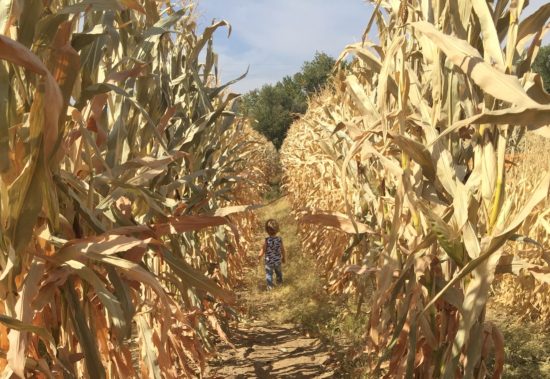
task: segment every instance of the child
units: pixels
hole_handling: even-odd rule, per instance
[[[282,239],[280,236],[276,236],[279,230],[278,222],[273,219],[269,219],[265,225],[265,229],[269,236],[265,240],[264,244],[258,257],[259,261],[265,254],[265,269],[266,273],[267,289],[270,290],[273,288],[273,271],[277,275],[277,284],[282,284],[282,274],[281,263],[285,263],[285,251]]]

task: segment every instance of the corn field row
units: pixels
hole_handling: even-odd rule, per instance
[[[345,47],[331,85],[321,95],[311,101],[308,113],[291,127],[281,151],[286,191],[303,224],[301,232],[304,249],[315,255],[333,293],[354,293],[359,305],[370,305],[369,323],[365,325],[364,342],[356,351],[366,359],[368,375],[378,378],[470,378],[501,377],[504,364],[504,341],[499,329],[486,318],[487,303],[497,277],[497,302],[513,287],[515,300],[530,291],[531,312],[548,315],[548,296],[549,202],[550,170],[542,164],[530,175],[507,165],[506,155],[517,148],[519,139],[550,138],[550,96],[543,90],[541,78],[529,70],[549,25],[550,5],[545,5],[527,17],[521,17],[527,2],[502,0],[408,1],[373,1],[375,12],[367,26],[362,42]],[[509,275],[518,275],[533,286],[519,285]],[[368,38],[376,27],[377,40]]]
[[[3,377],[136,377],[169,378],[200,375],[215,334],[226,339],[222,323],[231,318],[232,288],[240,278],[245,248],[251,243],[253,215],[245,210],[260,202],[275,155],[274,146],[234,116],[235,96],[217,81],[217,58],[212,45],[213,32],[228,25],[223,21],[214,23],[198,35],[193,3],[185,1],[0,0],[0,367]]]
[[[522,264],[526,263],[541,266],[550,266],[550,198],[548,198],[527,217],[517,233],[523,236],[527,236],[531,239],[530,243],[508,243],[505,247],[511,267],[515,273],[504,273],[496,278],[494,285],[495,296],[493,300],[511,312],[526,320],[536,321],[546,326],[550,325],[550,282],[545,274],[549,270],[537,271],[522,270]],[[525,198],[533,190],[533,186],[545,171],[550,171],[550,139],[546,139],[536,136],[528,136],[524,141],[522,153],[512,157],[512,163],[507,173],[510,191],[518,192],[520,196]],[[517,262],[518,258],[524,262]]]

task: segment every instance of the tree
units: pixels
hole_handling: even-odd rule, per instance
[[[298,115],[303,114],[307,111],[308,97],[320,91],[326,84],[331,74],[332,69],[336,62],[335,59],[324,53],[317,52],[312,61],[308,61],[303,64],[300,72],[292,76],[286,76],[280,81],[273,85],[264,85],[258,90],[251,91],[243,96],[241,103],[241,112],[244,116],[254,120],[253,124],[254,128],[271,140],[277,148],[281,146],[287,131],[293,121]]]
[[[295,82],[299,85],[302,90],[309,94],[317,92],[323,88],[330,75],[331,72],[335,64],[335,60],[326,54],[317,52],[313,60],[303,64],[301,72],[297,73],[294,77]]]
[[[541,75],[544,85],[546,91],[550,93],[550,45],[546,45],[540,49],[538,54],[532,66],[533,70]]]
[[[293,100],[288,94],[280,82],[273,86],[269,85],[264,85],[260,91],[255,91],[251,96],[253,100],[253,107],[251,111],[251,116],[257,121],[252,125],[274,143],[277,148],[280,147],[284,138],[284,133],[288,127],[292,122],[292,116],[291,111],[293,107]]]

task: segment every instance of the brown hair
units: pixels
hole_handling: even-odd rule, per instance
[[[279,230],[279,226],[276,220],[272,219],[270,219],[266,221],[265,225],[265,229],[267,233],[271,236],[272,236],[276,235]]]

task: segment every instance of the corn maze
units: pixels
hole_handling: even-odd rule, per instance
[[[248,251],[254,251],[256,217],[252,211],[260,203],[280,162],[274,146],[237,114],[237,97],[219,78],[212,37],[218,29],[232,30],[225,21],[216,22],[199,32],[193,1],[113,0],[0,0],[0,369],[3,377],[69,378],[146,377],[159,378],[200,377],[219,340],[228,341],[227,322],[235,317],[235,287],[241,282]],[[550,95],[544,91],[542,80],[530,70],[550,20],[549,3],[522,18],[527,1],[491,0],[377,0],[362,41],[344,48],[330,85],[310,101],[308,113],[292,125],[281,150],[284,189],[301,224],[300,234],[304,253],[313,254],[333,296],[348,294],[371,311],[362,344],[354,352],[366,358],[365,376],[392,378],[500,378],[503,372],[505,340],[496,326],[485,318],[489,300],[526,318],[550,322],[550,236],[549,187]]]

